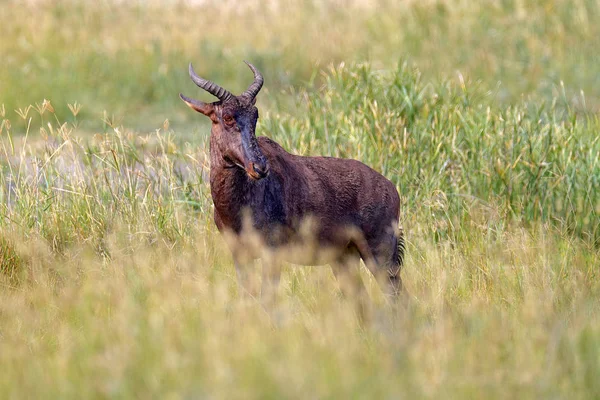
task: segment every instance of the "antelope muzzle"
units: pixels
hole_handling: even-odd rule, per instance
[[[245,168],[247,173],[252,179],[256,180],[260,180],[267,177],[269,173],[269,165],[266,160],[262,161],[249,162],[246,168]]]

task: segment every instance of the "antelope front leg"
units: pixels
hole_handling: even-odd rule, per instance
[[[259,293],[258,283],[257,285],[258,278],[256,269],[254,267],[254,261],[246,262],[241,262],[238,260],[234,260],[238,284],[240,289],[239,291],[242,296],[248,296],[254,298],[256,298]]]
[[[270,254],[263,255],[262,264],[262,281],[261,298],[265,301],[269,302],[276,298],[280,280],[281,273],[281,269],[276,259]]]

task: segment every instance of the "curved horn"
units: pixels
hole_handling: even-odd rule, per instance
[[[264,83],[264,79],[262,75],[250,62],[244,61],[252,71],[254,74],[254,81],[242,95],[248,96],[252,99],[254,99],[261,89]]]
[[[192,63],[189,63],[189,74],[193,82],[199,87],[203,89],[216,97],[220,100],[224,101],[234,96],[230,92],[221,87],[214,83],[197,76],[193,68]]]

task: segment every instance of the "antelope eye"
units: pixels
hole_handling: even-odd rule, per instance
[[[229,115],[225,115],[223,116],[223,120],[226,124],[230,125],[233,124],[235,120],[234,120],[233,116]]]

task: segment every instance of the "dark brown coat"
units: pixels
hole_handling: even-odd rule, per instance
[[[262,86],[263,78],[253,65],[248,64],[255,75],[255,81],[241,96],[234,96],[222,88],[197,76],[190,65],[190,75],[196,84],[219,98],[218,102],[208,104],[179,95],[189,106],[209,117],[213,122],[210,141],[210,157],[211,161],[210,182],[215,214],[215,221],[219,230],[233,233],[235,238],[243,233],[246,214],[250,217],[249,222],[267,246],[284,250],[292,262],[307,264],[330,262],[345,264],[348,259],[361,257],[377,278],[385,275],[390,293],[397,294],[401,288],[400,273],[404,252],[404,240],[398,227],[400,199],[395,186],[385,177],[359,161],[327,157],[305,157],[290,154],[268,137],[255,137],[258,114],[255,104],[256,95]]]

